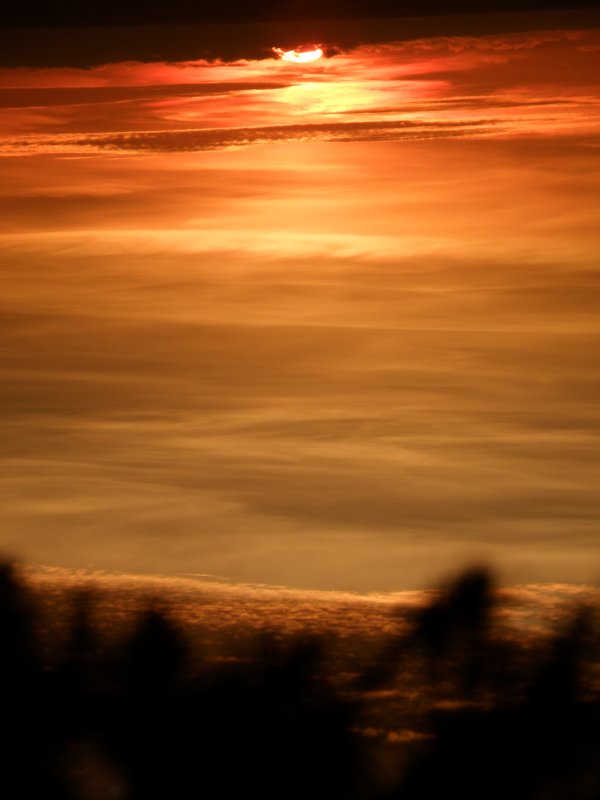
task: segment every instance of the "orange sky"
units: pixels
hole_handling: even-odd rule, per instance
[[[0,423],[4,549],[34,562],[158,573],[211,572],[239,581],[372,591],[422,587],[465,560],[492,559],[508,580],[591,581],[598,575],[598,325],[600,31],[553,32],[507,36],[424,40],[359,48],[301,67],[272,59],[231,63],[111,64],[91,69],[0,69],[0,267],[3,282]]]

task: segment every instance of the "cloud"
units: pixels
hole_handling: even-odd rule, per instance
[[[26,580],[52,612],[56,621],[57,612],[70,610],[73,592],[91,592],[95,598],[96,612],[102,619],[103,627],[111,620],[120,627],[124,618],[130,618],[150,602],[158,603],[178,622],[192,630],[201,628],[207,643],[213,637],[245,632],[248,637],[273,628],[291,634],[308,631],[335,637],[338,642],[348,641],[354,660],[358,642],[373,641],[379,645],[386,636],[392,636],[408,629],[416,609],[430,603],[441,588],[436,586],[428,590],[364,594],[336,591],[301,590],[280,586],[232,583],[221,577],[186,575],[171,576],[116,573],[39,566],[20,569]],[[547,634],[569,618],[574,608],[583,604],[595,605],[600,597],[600,589],[584,584],[527,584],[496,589],[495,618],[505,636],[529,642]]]
[[[112,134],[97,134],[81,137],[70,135],[55,137],[24,137],[4,143],[5,153],[24,155],[31,151],[53,153],[94,152],[105,150],[116,152],[134,152],[181,153],[243,146],[247,145],[284,142],[337,141],[383,141],[420,140],[489,134],[497,124],[494,120],[438,122],[416,121],[384,121],[371,122],[346,122],[323,124],[302,124],[221,130],[149,131]]]
[[[206,94],[223,94],[259,90],[268,91],[285,88],[288,84],[279,82],[238,81],[232,82],[193,84],[195,83],[149,85],[53,87],[44,87],[34,86],[23,88],[0,88],[0,108],[34,108],[71,105],[84,106],[138,100],[150,101],[159,98],[169,98],[181,96],[196,96]]]
[[[437,270],[423,274],[420,263],[372,266],[365,276],[353,261],[296,265],[274,262],[266,273],[259,262],[234,278],[221,258],[180,283],[172,276],[176,261],[143,259],[145,270],[136,275],[121,259],[107,276],[105,259],[87,261],[77,256],[61,287],[60,275],[45,272],[45,287],[55,287],[61,307],[33,316],[36,298],[26,297],[25,314],[5,319],[5,340],[12,354],[4,366],[4,534],[14,550],[39,560],[181,571],[183,564],[244,579],[368,589],[424,586],[473,554],[506,564],[514,580],[527,576],[588,577],[595,563],[597,413],[593,404],[597,339],[593,331],[575,333],[559,300],[571,280],[549,264],[537,273],[524,264],[507,273],[500,264],[477,275],[478,286],[467,287],[478,263],[439,262]],[[512,298],[525,285],[535,285],[536,305]],[[353,286],[356,293],[341,304],[338,296]],[[34,272],[22,276],[24,288],[32,285]],[[554,330],[558,316],[564,319],[565,333]],[[201,322],[200,315],[220,317],[221,322]],[[583,274],[580,296],[590,293]],[[495,285],[510,280],[512,293]],[[548,330],[539,329],[549,312]],[[553,305],[544,312],[542,297]]]
[[[484,135],[579,135],[598,131],[597,82],[594,65],[597,31],[559,32],[488,37],[444,37],[376,46],[364,45],[301,68],[272,59],[231,62],[135,63],[109,64],[87,70],[0,70],[0,104],[4,128],[0,151],[6,155],[52,152],[177,152],[246,146],[260,142],[407,139],[410,128],[414,137]]]
[[[597,567],[598,308],[597,111],[591,79],[576,56],[557,96],[544,71],[553,58],[558,64],[574,42],[559,37],[530,46],[436,43],[432,55],[396,46],[372,54],[352,50],[300,76],[274,62],[228,65],[111,65],[86,73],[14,74],[14,84],[29,85],[12,121],[22,134],[3,139],[0,239],[3,284],[0,321],[2,336],[3,544],[37,562],[148,572],[210,571],[244,582],[381,591],[429,586],[449,569],[476,555],[504,566],[509,581],[592,581]],[[43,106],[28,106],[36,81],[52,87]]]

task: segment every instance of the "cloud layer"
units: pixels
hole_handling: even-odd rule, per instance
[[[424,587],[462,561],[493,560],[510,580],[590,581],[596,578],[598,502],[598,156],[597,32],[423,41],[344,52],[303,73],[273,60],[230,64],[114,64],[91,70],[7,70],[0,74],[3,125],[0,204],[2,367],[2,545],[10,551],[47,564],[144,572],[212,572],[242,581],[369,591]]]
[[[598,132],[598,65],[600,42],[597,30],[574,32],[547,32],[473,38],[444,38],[359,47],[308,65],[287,64],[274,58],[255,61],[111,64],[91,69],[0,69],[0,102],[4,134],[0,142],[0,153],[131,151],[173,152],[238,146],[263,142],[345,139],[381,140],[463,135],[549,135]]]

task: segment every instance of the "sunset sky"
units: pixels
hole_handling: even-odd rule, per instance
[[[266,51],[261,59],[103,62],[93,66],[30,66],[28,61],[0,68],[1,472],[1,550],[32,564],[164,575],[210,574],[237,582],[370,592],[426,588],[447,572],[477,561],[495,564],[505,582],[592,583],[598,578],[600,376],[600,29],[576,27],[379,41],[344,47],[321,40],[326,56],[308,65],[288,64]]]

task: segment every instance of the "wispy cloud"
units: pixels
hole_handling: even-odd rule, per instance
[[[97,152],[103,150],[118,152],[132,152],[181,153],[241,146],[246,145],[284,142],[339,141],[393,141],[485,135],[491,133],[499,126],[496,120],[491,120],[429,122],[425,121],[391,121],[314,123],[242,128],[168,131],[148,131],[106,134],[70,135],[23,138],[6,144],[5,153],[23,155],[29,153],[48,153]]]

